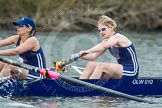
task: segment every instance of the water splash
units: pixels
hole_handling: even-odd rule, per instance
[[[12,79],[9,77],[6,78],[1,78],[0,81],[0,95],[3,97],[8,98],[12,97],[13,94],[15,90],[16,84],[15,86],[16,82],[15,84],[16,80]]]

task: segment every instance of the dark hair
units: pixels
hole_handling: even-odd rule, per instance
[[[36,32],[36,28],[34,29],[32,29],[30,33],[30,36],[35,36],[37,31]]]

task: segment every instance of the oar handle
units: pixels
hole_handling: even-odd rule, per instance
[[[88,54],[89,53],[84,53],[80,55],[78,54],[74,55],[73,61],[71,58],[68,60],[62,61],[64,62],[60,64],[59,67],[62,68],[67,65],[73,62],[78,60],[79,58],[84,56]]]
[[[73,62],[73,60],[71,58],[68,60],[66,60],[62,62],[59,66],[61,68]],[[74,57],[74,61],[77,61],[80,57],[78,56],[80,55],[75,55]]]

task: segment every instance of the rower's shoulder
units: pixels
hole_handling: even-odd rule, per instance
[[[28,41],[35,42],[39,40],[34,36],[33,36],[29,38],[28,37]]]
[[[120,33],[115,33],[115,35],[113,36],[120,37],[126,37],[126,36]]]

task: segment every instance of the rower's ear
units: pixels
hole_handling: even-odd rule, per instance
[[[31,32],[32,31],[32,27],[31,26],[27,27],[28,30],[26,31]]]

